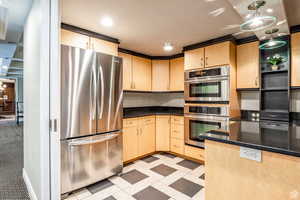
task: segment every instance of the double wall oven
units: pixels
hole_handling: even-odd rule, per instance
[[[184,113],[185,121],[184,119],[185,127],[185,142],[186,144],[204,148],[204,141],[200,136],[210,131],[215,130],[227,132],[229,129],[229,104],[228,106],[229,98],[230,84],[229,76],[230,70],[229,66],[224,66],[222,67],[203,69],[189,70],[185,72],[185,102]]]

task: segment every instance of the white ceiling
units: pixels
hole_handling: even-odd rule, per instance
[[[287,14],[288,21],[290,26],[299,25],[300,23],[300,0],[284,0],[284,2]]]
[[[150,55],[169,55],[181,52],[183,46],[184,46],[233,33],[238,32],[239,29],[223,29],[227,25],[241,24],[242,20],[238,14],[226,0],[88,0],[62,0],[62,22],[73,25],[110,36],[120,39],[120,47],[143,53]],[[101,26],[100,20],[102,16],[109,16],[113,18],[114,26],[109,28]],[[170,42],[176,47],[173,51],[169,53],[164,52],[162,47],[165,42]],[[225,9],[225,12],[216,17],[208,13],[219,9]]]
[[[5,7],[8,8],[8,13],[7,24],[8,22],[7,29],[6,40],[2,42],[10,42],[17,43],[21,37],[26,19],[29,11],[31,7],[32,0],[1,0],[2,4],[1,7]]]
[[[121,42],[120,47],[154,56],[170,55],[180,53],[184,46],[204,41],[226,35],[240,32],[238,25],[244,21],[228,0],[87,0],[62,0],[62,22],[107,35],[113,37],[118,38]],[[284,0],[288,18],[289,25],[300,24],[300,0]],[[114,23],[114,27],[103,27],[100,23],[100,19],[104,16],[109,16],[113,18]],[[164,51],[162,47],[165,42],[171,42],[175,47],[173,51],[168,53]],[[234,35],[240,38],[254,34],[252,33]],[[222,13],[217,16],[213,16],[218,12]],[[242,2],[243,0],[236,0]]]

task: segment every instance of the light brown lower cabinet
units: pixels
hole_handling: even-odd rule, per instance
[[[155,152],[155,116],[150,116],[148,117],[134,118],[124,119],[123,122],[123,161],[125,162],[150,153]]]
[[[183,116],[156,115],[158,116],[152,116],[133,118],[123,119],[123,160],[124,162],[152,153],[156,151],[168,151],[195,159],[204,161],[204,149],[202,149],[186,145],[185,146],[184,139],[184,120]]]
[[[171,128],[170,151],[179,154],[184,155],[184,134],[183,121],[183,117],[181,116],[171,116]]]
[[[186,145],[185,146],[185,156],[195,159],[204,161],[205,160],[204,149],[194,147]]]
[[[165,116],[161,115],[157,115],[156,118],[156,151],[170,151],[170,116],[168,115]]]

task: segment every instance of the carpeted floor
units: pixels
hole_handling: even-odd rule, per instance
[[[29,199],[25,184],[22,177],[23,159],[23,126],[18,126],[13,122],[0,122],[0,200],[22,200]]]

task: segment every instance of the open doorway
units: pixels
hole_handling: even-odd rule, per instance
[[[23,41],[24,27],[28,13],[32,4],[31,0],[18,1],[14,0],[2,0],[0,3],[0,199],[29,199],[29,197],[23,177],[24,156],[23,155],[23,143],[24,139],[23,134],[23,115],[23,98],[24,67],[23,56]]]

